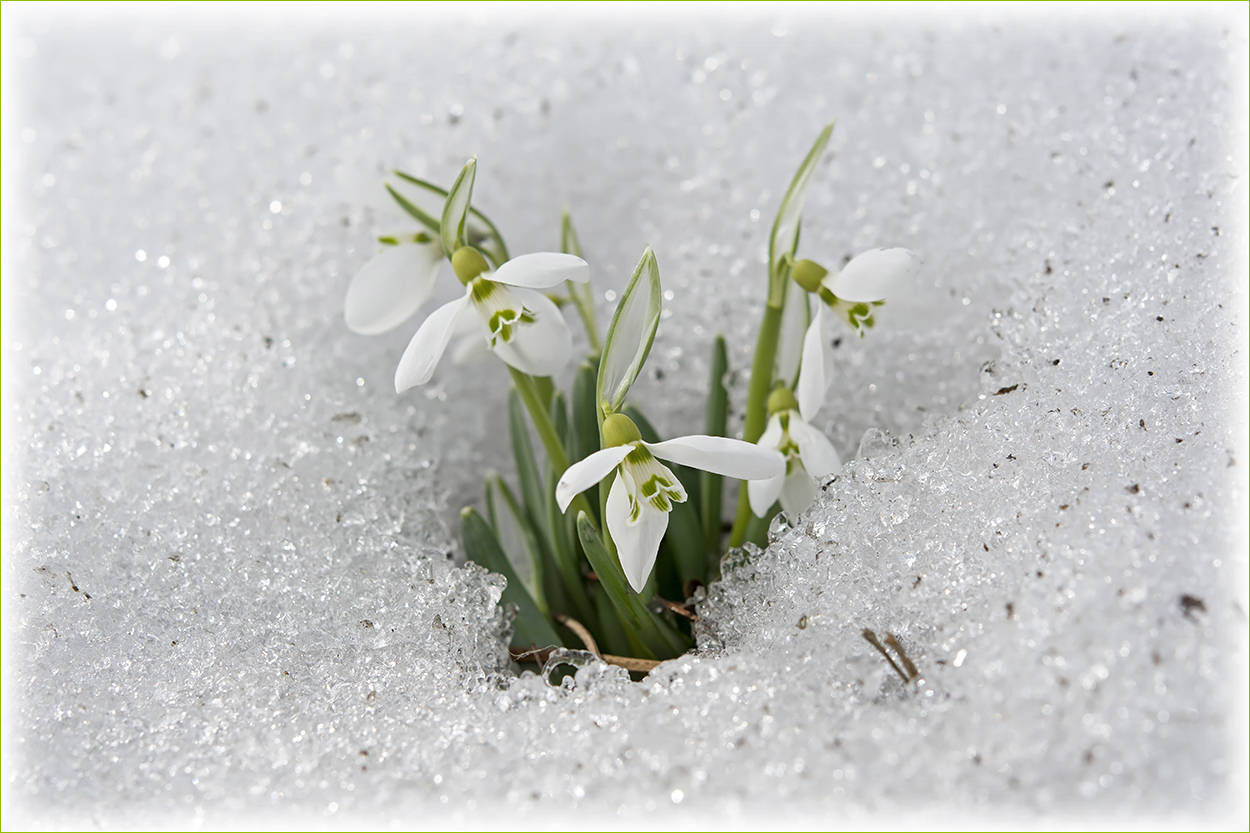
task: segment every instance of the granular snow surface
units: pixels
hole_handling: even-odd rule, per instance
[[[1245,7],[1090,15],[865,9],[843,18],[756,7],[724,20],[618,9],[598,18],[558,19],[561,10],[379,10],[292,22],[272,9],[253,18],[77,8],[6,11],[4,286],[4,822],[6,826],[441,825],[816,826],[979,823],[1243,825],[1246,819]],[[732,552],[699,610],[699,648],[640,681],[591,659],[558,687],[509,664],[500,577],[463,562],[455,518],[493,467],[511,477],[500,365],[441,366],[430,386],[395,395],[393,370],[420,317],[382,337],[355,336],[342,323],[342,293],[383,232],[411,229],[379,187],[393,166],[449,184],[470,154],[479,159],[475,198],[519,253],[555,249],[561,208],[569,206],[591,263],[601,323],[646,244],[655,247],[667,295],[659,337],[633,397],[666,435],[700,433],[710,337],[727,334],[737,427],[763,298],[768,229],[790,176],[823,124],[839,122],[810,191],[800,254],[832,265],[875,245],[916,251],[933,321],[916,332],[835,332],[836,380],[818,420],[847,463],[806,515],[775,527],[770,548]],[[864,633],[898,644],[920,675],[906,684]],[[431,305],[460,291],[446,273]]]

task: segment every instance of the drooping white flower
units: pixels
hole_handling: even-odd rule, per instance
[[[807,291],[816,294],[861,335],[879,323],[886,322],[891,326],[910,327],[923,323],[933,312],[929,300],[916,290],[913,279],[923,264],[915,254],[904,248],[879,248],[864,252],[854,258],[839,272],[830,272],[811,260],[801,260],[795,264],[792,273],[795,281]]]
[[[346,325],[354,332],[367,335],[380,334],[396,327],[414,314],[433,292],[443,255],[442,247],[437,240],[422,239],[426,235],[415,235],[412,241],[389,246],[365,264],[352,278],[345,297],[344,310]]]
[[[779,500],[784,511],[792,517],[808,508],[818,493],[817,479],[840,472],[840,458],[829,440],[808,422],[819,412],[832,377],[832,349],[823,336],[823,306],[818,306],[804,337],[798,382],[794,394],[783,385],[775,389],[769,396],[768,406],[770,417],[764,432],[756,443],[760,448],[772,450],[785,463],[783,471],[771,479],[747,483],[749,503],[756,517],[766,517],[773,503]]]
[[[394,378],[397,392],[428,383],[454,334],[463,333],[469,322],[475,322],[487,348],[515,369],[534,376],[549,376],[565,366],[571,354],[571,333],[556,305],[539,290],[556,286],[565,281],[588,282],[590,269],[583,259],[560,253],[538,253],[515,257],[490,273],[486,259],[472,247],[461,247],[452,258],[453,268],[465,287],[465,295],[433,311],[413,337],[401,359]],[[469,350],[461,343],[456,352],[462,355]]]
[[[652,444],[644,442],[632,420],[622,414],[613,414],[602,423],[605,447],[568,468],[556,486],[556,498],[561,511],[565,511],[576,495],[615,473],[605,506],[606,524],[617,549],[621,566],[634,592],[641,592],[653,567],[674,504],[684,502],[688,497],[679,479],[656,458],[747,481],[784,476],[784,463],[776,453],[735,439],[695,435]]]

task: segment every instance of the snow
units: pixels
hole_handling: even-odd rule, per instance
[[[621,7],[596,18],[485,7],[472,13],[338,9],[296,24],[266,13],[5,10],[4,437],[4,794],[6,826],[418,826],[448,824],[879,826],[969,818],[983,823],[1246,824],[1245,10],[858,12],[841,17],[757,7],[715,22],[690,9],[648,21]],[[408,228],[377,185],[392,166],[448,183],[469,155],[479,157],[476,197],[518,253],[553,249],[567,204],[591,263],[602,323],[646,244],[654,246],[669,297],[647,372],[632,395],[666,434],[698,432],[711,335],[727,334],[739,410],[763,297],[768,227],[788,179],[824,122],[839,121],[809,196],[800,254],[834,265],[872,246],[905,246],[921,256],[932,325],[913,332],[838,333],[835,386],[817,420],[848,463],[808,514],[776,529],[771,547],[732,554],[700,609],[700,648],[638,682],[592,660],[557,688],[508,664],[498,578],[462,561],[454,520],[492,467],[508,473],[502,367],[440,368],[430,386],[396,396],[391,376],[419,318],[379,338],[350,334],[342,320],[342,293],[381,233]],[[899,643],[921,678],[905,684],[864,634]],[[460,289],[446,274],[427,311]]]

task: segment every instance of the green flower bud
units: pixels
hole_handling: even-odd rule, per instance
[[[804,259],[796,262],[791,270],[791,274],[796,283],[809,293],[817,292],[821,286],[821,282],[828,272],[822,265],[810,260]]]
[[[489,265],[484,256],[475,248],[467,246],[456,250],[452,258],[452,265],[456,275],[460,282],[465,285],[481,274],[489,270]]]
[[[631,419],[623,414],[617,413],[609,416],[605,419],[602,428],[605,447],[611,447],[623,445],[641,440],[641,435],[638,428]]]
[[[798,409],[799,405],[794,395],[788,388],[783,385],[779,385],[770,394],[767,401],[767,410],[770,415]]]

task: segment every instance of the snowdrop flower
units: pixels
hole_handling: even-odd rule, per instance
[[[466,322],[475,322],[487,348],[513,368],[533,376],[549,376],[564,366],[571,355],[571,333],[556,305],[540,291],[568,280],[584,283],[590,279],[588,265],[579,257],[556,253],[537,253],[512,258],[492,273],[484,256],[470,245],[458,249],[452,257],[452,267],[465,288],[464,296],[432,312],[413,337],[401,359],[394,378],[397,393],[428,382],[454,334],[465,332]]]
[[[605,447],[568,468],[556,486],[556,500],[563,513],[577,494],[615,473],[605,506],[606,525],[617,547],[622,568],[634,592],[641,592],[652,569],[674,504],[687,501],[687,494],[678,478],[656,458],[738,479],[753,480],[784,476],[784,467],[777,453],[734,439],[694,435],[652,444],[643,442],[637,426],[626,416],[618,413],[605,418],[602,428]]]
[[[349,329],[359,334],[374,335],[389,331],[411,317],[433,292],[443,255],[441,244],[420,232],[401,244],[391,245],[366,263],[355,275],[349,285],[344,302],[345,321]]]
[[[838,454],[828,439],[809,423],[822,405],[832,375],[832,349],[823,336],[823,309],[819,306],[805,334],[796,396],[783,384],[774,389],[768,400],[769,421],[757,444],[761,449],[770,449],[785,461],[784,469],[771,479],[752,481],[747,484],[750,508],[757,517],[766,517],[773,503],[779,500],[786,514],[793,517],[810,507],[818,492],[817,479],[837,473],[842,468]]]
[[[922,264],[916,255],[904,248],[878,249],[867,251],[855,257],[838,273],[832,273],[812,260],[799,260],[792,268],[793,279],[806,291],[817,295],[862,336],[878,322],[889,319],[893,325],[909,326],[920,322],[929,310],[928,305],[916,294],[912,281]]]

